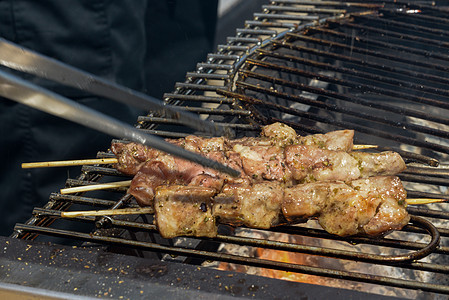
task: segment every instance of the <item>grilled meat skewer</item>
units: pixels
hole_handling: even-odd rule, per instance
[[[406,193],[399,179],[394,176],[378,176],[365,179],[359,179],[346,183],[339,181],[324,181],[298,185],[288,188],[277,182],[272,181],[258,182],[253,182],[242,180],[225,185],[220,193],[215,195],[214,190],[206,187],[173,185],[169,186],[161,186],[156,189],[154,206],[157,226],[162,236],[168,238],[184,235],[214,237],[217,233],[217,223],[229,224],[233,226],[243,226],[265,229],[287,223],[294,224],[304,222],[311,218],[316,218],[321,225],[327,232],[341,236],[346,236],[358,234],[379,235],[392,230],[400,229],[407,224],[410,218],[406,210]]]
[[[393,152],[385,152],[378,154],[349,152],[353,146],[353,131],[349,130],[336,131],[325,134],[320,134],[303,137],[298,136],[292,128],[280,123],[274,123],[263,128],[259,138],[250,137],[232,140],[221,137],[211,138],[203,138],[194,136],[189,137],[170,141],[188,150],[193,151],[240,171],[241,177],[254,181],[261,181],[268,180],[281,182],[288,186],[306,182],[312,182],[318,180],[352,180],[377,175],[394,175],[405,169],[405,164],[400,156]],[[205,168],[199,165],[141,145],[132,144],[113,144],[112,149],[118,159],[117,169],[125,174],[134,175],[129,191],[137,200],[141,206],[151,206],[153,201],[155,188],[161,185],[181,185],[200,186],[214,188],[219,192],[225,182],[233,182],[235,179],[211,169]]]
[[[318,134],[306,136],[298,136],[292,128],[282,123],[276,123],[262,127],[261,137],[247,137],[239,139],[230,140],[222,137],[204,138],[196,136],[189,136],[179,139],[167,139],[166,141],[177,145],[191,151],[205,154],[214,151],[228,152],[233,150],[234,146],[239,145],[243,147],[263,147],[274,146],[283,147],[296,144],[307,145],[313,145],[325,149],[348,152],[352,150],[354,131],[350,130],[345,130],[335,131],[324,134]],[[111,149],[118,159],[117,170],[128,175],[135,175],[143,164],[147,161],[155,158],[163,153],[159,151],[136,143],[112,143]]]
[[[229,151],[225,153],[221,151],[212,151],[205,154],[207,156],[240,171],[242,175],[238,179],[254,182],[273,181],[281,183],[287,186],[316,181],[331,180],[347,181],[381,175],[395,175],[405,169],[405,164],[400,156],[395,152],[369,153],[349,153],[342,151],[323,150],[312,146],[287,146],[283,149],[276,146],[250,148],[237,151]],[[236,179],[191,162],[161,153],[159,156],[144,163],[133,179],[129,191],[137,200],[141,206],[151,206],[154,196],[154,190],[161,185],[185,185],[215,188],[218,193],[221,189],[224,183],[236,181]]]

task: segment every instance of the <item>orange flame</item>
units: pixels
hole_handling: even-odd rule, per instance
[[[219,269],[239,272],[250,273],[260,276],[285,280],[299,282],[323,285],[322,279],[317,276],[286,271],[282,271],[270,269],[258,268],[253,268],[249,271],[250,267],[226,263],[223,262],[219,264]],[[307,265],[306,255],[299,253],[295,253],[286,251],[266,249],[258,248],[255,253],[255,257],[261,259],[303,265],[303,264]],[[293,242],[299,244],[301,243],[301,237],[297,237],[284,234],[276,234],[275,237],[277,241],[286,242],[284,241]]]

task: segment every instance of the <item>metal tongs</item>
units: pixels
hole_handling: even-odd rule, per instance
[[[226,135],[224,128],[208,121],[202,120],[195,115],[170,106],[166,106],[162,101],[104,79],[22,47],[4,39],[0,38],[0,65],[22,72],[27,73],[82,90],[100,96],[150,111],[161,113],[170,118],[176,119],[187,126],[212,135]],[[125,139],[146,145],[173,155],[234,176],[238,176],[239,172],[229,167],[200,155],[169,143],[158,137],[140,131],[132,126],[89,108],[81,105],[76,102],[5,71],[0,69],[0,95],[4,97],[56,116],[75,122],[118,138]]]

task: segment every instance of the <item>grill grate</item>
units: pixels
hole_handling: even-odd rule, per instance
[[[280,0],[262,6],[263,12],[259,13],[223,45],[218,45],[217,52],[208,56],[206,62],[197,64],[197,71],[187,73],[186,81],[175,84],[175,91],[164,95],[167,105],[174,105],[231,128],[236,136],[257,135],[261,125],[281,120],[305,135],[349,127],[356,130],[356,143],[377,144],[400,152],[410,165],[402,175],[410,197],[432,197],[449,199],[446,191],[449,186],[447,156],[449,152],[448,85],[449,58],[447,54],[449,27],[447,1],[411,1],[369,1],[359,2]],[[66,196],[55,192],[43,208],[36,208],[27,224],[17,224],[13,236],[17,238],[44,240],[48,237],[59,237],[63,243],[73,243],[74,240],[136,250],[135,255],[168,254],[183,262],[194,263],[210,260],[345,280],[350,288],[361,282],[375,285],[449,294],[449,289],[443,281],[449,270],[449,214],[446,203],[408,209],[414,221],[401,231],[378,239],[360,237],[340,238],[328,234],[310,222],[300,226],[284,226],[261,232],[264,238],[245,237],[224,226],[219,229],[223,232],[215,239],[185,239],[163,240],[158,235],[151,216],[141,216],[135,219],[121,218],[76,218],[68,220],[60,218],[60,211],[105,208],[131,207],[136,205],[123,189]],[[256,257],[218,252],[217,247],[224,244],[253,249],[271,249],[303,254],[307,258],[320,258],[325,264],[279,262]],[[159,115],[150,114],[138,118],[137,128],[164,137],[175,138],[193,134],[177,122]],[[124,176],[110,166],[83,166],[81,176],[67,181],[66,187],[94,184],[98,182],[122,180]],[[298,244],[295,239],[285,242],[273,241],[265,237],[277,233],[300,238],[305,244]],[[99,152],[98,157],[111,157],[111,152]],[[348,268],[346,264],[356,262],[360,269]]]

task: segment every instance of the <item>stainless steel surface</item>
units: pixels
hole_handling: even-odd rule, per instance
[[[78,248],[59,245],[51,245],[30,241],[25,241],[0,237],[0,246],[2,253],[0,260],[0,296],[6,295],[1,299],[45,299],[50,296],[59,299],[96,299],[100,298],[117,299],[195,299],[203,300],[217,299],[274,299],[285,298],[286,290],[292,298],[312,292],[316,299],[331,299],[340,300],[355,299],[377,300],[382,299],[400,299],[386,296],[379,296],[361,292],[343,291],[338,289],[301,283],[288,282],[246,274],[211,269],[192,265],[166,262],[158,260],[111,253],[105,247],[97,246]],[[17,259],[17,253],[21,253],[20,260]]]
[[[126,139],[149,146],[173,155],[234,176],[238,176],[239,172],[229,167],[195,153],[169,143],[165,141],[161,138],[144,133],[129,125],[114,119],[59,95],[13,75],[9,74],[4,71],[0,71],[0,95],[23,104],[73,122],[83,125],[110,135],[114,137]]]
[[[213,123],[202,120],[195,115],[166,105],[160,100],[130,89],[81,70],[27,49],[4,39],[0,37],[0,64],[9,68],[41,77],[97,95],[140,108],[146,111],[152,111],[166,116],[166,117],[181,121],[185,125],[210,135],[225,135],[230,134],[221,127]]]

